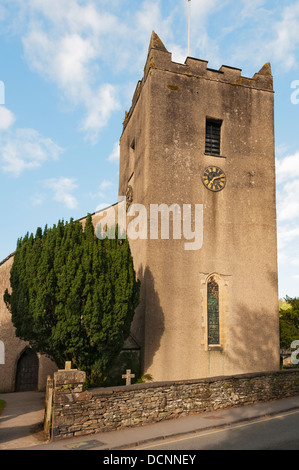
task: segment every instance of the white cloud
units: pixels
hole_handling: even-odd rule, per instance
[[[277,199],[278,213],[278,220],[281,221],[287,221],[287,220],[291,221],[298,220],[299,212],[299,178],[292,180],[291,179],[279,190]]]
[[[164,18],[162,13],[161,6],[161,1],[147,0],[140,3],[140,9],[136,9],[135,17],[131,29],[132,30],[139,34],[138,38],[143,42],[145,46],[148,46],[149,38],[153,29],[157,32],[159,36],[169,38],[173,35],[171,30],[173,18],[174,13],[178,11],[178,7],[174,7],[173,11],[170,11],[169,15]]]
[[[118,96],[117,87],[107,82],[97,86],[94,85],[94,77],[93,71],[96,67],[93,60],[97,58],[97,50],[96,46],[91,39],[83,38],[77,34],[67,34],[67,33],[55,40],[49,34],[39,30],[32,30],[23,40],[25,54],[31,67],[47,79],[55,83],[62,92],[65,97],[74,105],[83,107],[85,115],[80,125],[80,129],[85,132],[88,138],[94,143],[98,140],[99,131],[107,124],[112,113],[120,108]]]
[[[191,41],[190,54],[193,58],[198,56],[203,59],[207,59],[211,63],[219,63],[219,50],[217,38],[215,36],[209,35],[208,28],[209,24],[208,20],[211,15],[214,15],[225,6],[225,0],[212,0],[208,1],[200,0],[196,2],[191,2]]]
[[[108,159],[110,162],[114,162],[118,163],[119,162],[120,154],[120,148],[118,140],[114,145],[111,153],[108,158]]]
[[[112,182],[105,179],[100,183],[98,191],[95,193],[91,193],[90,196],[93,199],[107,199],[107,193],[109,192],[108,189],[113,187],[114,186],[113,182]],[[98,207],[107,207],[107,204],[105,203],[100,203],[96,210],[99,210]],[[109,199],[109,194],[108,197]]]
[[[278,232],[278,241],[279,249],[285,248],[287,246],[295,240],[299,238],[299,226],[291,227],[290,227],[286,225],[284,226],[279,227]]]
[[[299,224],[299,152],[296,152],[292,155],[288,155],[276,161],[277,175],[277,206],[278,232],[277,236],[278,240],[278,259],[280,270],[280,288],[286,295],[291,289],[295,290],[295,286],[292,287],[292,281],[294,270],[298,269]]]
[[[297,253],[291,253],[292,259],[291,257],[290,264],[293,266],[299,266],[299,253],[297,249]]]
[[[253,0],[247,1],[249,0],[243,0],[242,2],[243,6],[241,12],[241,18],[244,19],[255,17],[256,17],[258,10],[259,12],[265,3],[266,3],[265,0]]]
[[[286,70],[296,66],[299,62],[296,58],[299,42],[299,37],[297,33],[299,26],[299,4],[298,0],[286,6],[285,3],[291,2],[278,2],[274,5],[265,0],[244,0],[237,2],[230,0],[212,0],[208,2],[203,0],[191,2],[191,55],[209,60],[215,68],[224,63],[242,67],[246,75],[248,74],[245,68],[260,67],[255,70],[258,71],[264,63],[270,61],[276,65],[278,69]]]
[[[97,86],[94,85],[94,76],[93,71],[95,66],[94,61],[97,57],[97,51],[96,46],[90,38],[83,38],[77,34],[65,34],[61,37],[54,39],[47,33],[37,30],[33,30],[23,39],[25,54],[30,65],[34,69],[43,76],[55,83],[67,99],[73,104],[83,106],[85,113],[85,117],[81,124],[81,128],[92,141],[96,142],[99,132],[107,123],[112,113],[120,108],[119,101],[117,95],[117,88],[111,84],[104,83]]]
[[[103,190],[105,190],[110,187],[114,185],[113,184],[111,181],[107,181],[105,178],[101,183],[100,185],[100,189]]]
[[[63,204],[67,207],[71,209],[76,209],[78,205],[78,202],[76,198],[73,194],[74,191],[78,186],[75,179],[71,178],[63,177],[58,178],[52,178],[44,181],[45,187],[49,188],[53,191],[54,195],[54,200]]]
[[[5,106],[1,105],[0,108],[0,130],[6,130],[10,128],[13,124],[15,121],[15,117],[13,113],[8,109]]]
[[[299,214],[299,151],[291,155],[288,155],[281,159],[276,160],[277,196],[277,211],[279,224],[287,221],[292,222],[298,220]]]
[[[83,38],[77,34],[67,34],[60,41],[60,48],[56,53],[54,57],[54,64],[56,72],[59,72],[59,79],[62,86],[68,86],[73,83],[83,85],[84,81],[88,80],[86,64],[96,57],[96,52],[94,47],[90,40]]]
[[[38,25],[28,33],[23,39],[23,43],[26,57],[32,68],[36,70],[47,79],[53,80],[61,87],[65,87],[72,86],[68,93],[72,94],[76,91],[75,87],[79,84],[83,86],[88,79],[86,65],[96,54],[93,46],[88,39],[83,39],[80,35],[76,34],[65,33],[62,37],[52,39],[48,32],[43,31]]]
[[[63,96],[73,104],[82,106],[85,114],[80,128],[93,143],[97,141],[100,131],[107,123],[112,113],[120,108],[117,87],[110,83],[99,83],[98,77],[102,78],[97,62],[107,53],[108,36],[115,34],[119,35],[122,28],[118,18],[108,13],[99,13],[94,4],[80,5],[78,1],[70,0],[61,1],[31,0],[28,7],[32,18],[28,29],[22,38],[26,59],[33,70],[37,71],[40,75],[56,84],[59,89],[63,92]]]
[[[1,167],[3,171],[15,177],[19,176],[26,170],[39,168],[45,162],[52,159],[57,160],[63,150],[49,138],[42,137],[35,129],[17,129],[4,133],[0,133],[0,155]]]
[[[278,261],[279,265],[287,265],[289,262],[289,254],[284,251],[280,250],[278,250]]]
[[[184,48],[176,44],[169,44],[169,46],[168,47],[172,54],[172,61],[179,63],[184,64],[187,56],[187,53],[186,48]],[[191,52],[190,55],[192,55]]]
[[[88,137],[93,143],[97,142],[99,131],[105,126],[106,126],[113,112],[120,109],[120,105],[117,96],[117,88],[109,84],[105,84],[92,92],[92,89],[88,90],[85,96],[84,103],[86,110],[86,115],[81,124],[81,129],[87,133]]]
[[[99,27],[101,24],[101,19],[95,7],[92,2],[84,5],[80,5],[80,2],[72,0],[28,0],[27,3],[32,12],[43,14],[47,18],[54,23],[61,27],[64,27],[66,23],[68,27],[71,31],[78,31],[83,32],[87,30],[91,30],[95,33],[99,32]]]
[[[78,127],[95,144],[102,130],[107,124],[113,113],[121,108],[120,101],[123,96],[122,84],[119,88],[114,84],[119,72],[125,71],[129,81],[130,74],[142,71],[151,33],[154,28],[164,40],[173,41],[173,20],[179,6],[174,7],[167,15],[163,14],[160,0],[143,0],[132,12],[120,2],[119,8],[104,2],[72,0],[30,0],[26,2],[16,1],[20,8],[19,20],[25,58],[30,67],[44,78],[55,84],[62,93],[62,97],[74,105],[82,107],[84,118]],[[182,56],[182,50],[174,45],[175,50]]]
[[[299,177],[299,150],[292,155],[289,155],[280,160],[276,159],[276,169],[277,179],[278,183],[280,183],[287,180],[289,181],[294,178]]]
[[[274,24],[274,38],[268,46],[268,49],[272,51],[276,60],[281,62],[285,67],[289,69],[296,65],[296,54],[299,42],[299,38],[297,33],[299,26],[299,0],[287,6],[282,11],[281,19]]]
[[[281,143],[275,147],[275,155],[279,158],[280,158],[284,157],[286,153],[287,153],[289,148],[288,144],[284,143]],[[278,164],[279,166],[279,160],[277,160],[276,163],[276,168]]]

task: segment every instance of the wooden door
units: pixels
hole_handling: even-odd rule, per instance
[[[38,386],[38,367],[39,363],[37,355],[33,352],[29,350],[25,350],[23,354],[20,357],[17,365],[16,384],[16,391],[32,391],[37,390]]]

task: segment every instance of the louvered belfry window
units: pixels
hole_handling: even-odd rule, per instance
[[[217,120],[207,119],[206,122],[206,133],[205,148],[205,152],[206,154],[215,155],[220,155],[220,145],[221,127],[222,121]]]
[[[207,285],[207,293],[208,327],[208,344],[219,344],[220,339],[219,338],[219,287],[217,283],[213,277],[209,281]]]

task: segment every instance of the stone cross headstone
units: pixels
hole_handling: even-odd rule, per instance
[[[78,370],[76,369],[72,369],[71,366],[71,361],[66,361],[65,364],[65,369],[60,369],[59,372],[74,371]]]
[[[131,374],[131,370],[129,369],[127,369],[126,372],[126,374],[123,374],[122,377],[124,379],[126,379],[126,385],[131,385],[131,378],[135,378],[135,374]]]

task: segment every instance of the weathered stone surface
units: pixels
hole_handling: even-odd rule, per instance
[[[270,64],[265,64],[252,78],[241,76],[241,69],[224,65],[218,71],[207,67],[207,61],[189,57],[184,64],[175,63],[157,34],[152,33],[142,80],[138,82],[130,110],[126,114],[120,142],[119,196],[126,195],[128,190],[134,202],[142,204],[148,211],[151,204],[187,204],[204,206],[204,244],[201,249],[185,250],[185,237],[164,239],[130,239],[130,245],[136,272],[141,282],[141,300],[133,320],[131,332],[141,349],[143,360],[143,374],[150,374],[156,381],[185,379],[262,370],[267,371],[279,368],[279,327],[277,273],[277,244],[275,186],[274,105],[273,82]],[[1,339],[6,347],[6,357],[0,371],[0,391],[13,391],[17,361],[26,343],[16,338],[13,325],[2,295],[9,286],[9,276],[13,259],[13,254],[0,264],[0,323]],[[219,328],[221,345],[209,345],[207,326],[207,284],[212,275],[220,286],[219,299],[220,307]],[[222,121],[221,140],[221,155],[210,154],[205,147],[206,117]],[[227,184],[220,193],[209,191],[200,181],[206,168],[213,165],[221,167],[227,178]],[[50,372],[45,358],[39,358],[39,377],[46,379]],[[57,385],[66,385],[74,371],[70,370],[57,375]],[[78,384],[72,379],[76,393],[81,391],[80,384],[84,381],[83,374]],[[95,226],[106,211],[93,214]],[[109,209],[117,211],[116,204]]]
[[[229,377],[218,377],[193,381],[166,382],[126,386],[113,388],[89,390],[80,394],[70,392],[66,393],[60,386],[54,389],[55,398],[53,410],[54,424],[53,439],[89,434],[100,431],[107,431],[151,423],[183,416],[231,407],[278,399],[299,394],[299,369],[288,370],[253,374],[245,374]],[[72,401],[68,398],[72,393]],[[163,408],[160,406],[163,399]]]
[[[224,65],[218,70],[210,69],[206,61],[188,57],[185,64],[174,63],[167,49],[158,47],[155,34],[151,42],[142,80],[138,83],[120,140],[119,195],[125,195],[129,184],[133,191],[135,203],[140,203],[146,208],[149,221],[152,204],[178,205],[183,212],[182,204],[204,204],[203,246],[199,249],[187,254],[184,237],[174,239],[170,230],[168,238],[130,239],[130,245],[136,270],[141,281],[142,302],[136,311],[131,330],[141,349],[145,374],[150,374],[156,381],[185,379],[279,369],[279,315],[278,311],[274,125],[273,115],[274,99],[271,66],[267,64],[251,78],[242,76],[241,69]],[[209,345],[207,306],[207,285],[212,276],[219,286],[219,337],[220,345]],[[212,155],[205,147],[206,123],[208,117],[221,121],[220,155]],[[228,179],[224,189],[218,192],[208,191],[201,181],[205,169],[214,165],[220,167]],[[175,218],[170,214],[171,223]]]
[[[78,384],[82,384],[85,382],[86,378],[86,373],[83,371],[76,370],[70,371],[62,371],[56,372],[54,375],[55,386],[61,385],[74,384],[72,385]]]

